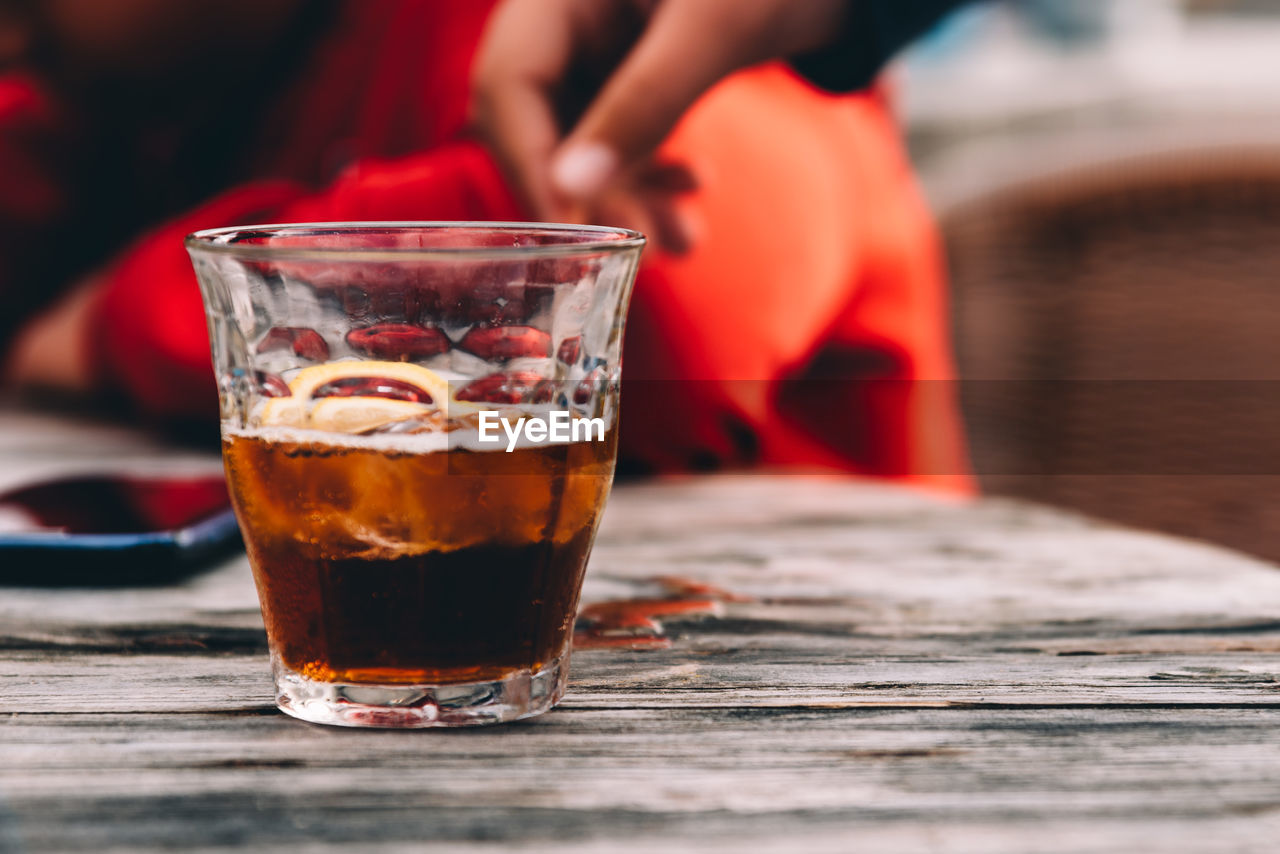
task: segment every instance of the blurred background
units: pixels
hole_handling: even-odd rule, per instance
[[[1280,484],[1280,291],[1280,115],[1274,93],[1280,74],[1280,4],[1262,0],[1013,0],[972,6],[949,19],[900,62],[901,107],[918,173],[943,227],[951,266],[953,313],[963,405],[977,471],[987,492],[1031,497],[1126,523],[1204,538],[1280,560],[1280,515],[1270,498]]]
[[[1032,498],[1123,523],[1199,537],[1280,561],[1280,509],[1269,499],[1280,486],[1280,229],[1280,3],[1275,0],[995,0],[967,5],[918,42],[897,63],[892,85],[914,166],[941,228],[951,270],[950,318],[959,366],[959,391],[975,470],[986,493]],[[78,80],[103,131],[62,148],[39,133],[59,120],[27,86],[0,91],[0,115],[12,118],[23,147],[0,192],[17,200],[0,214],[38,229],[55,215],[59,186],[42,178],[49,163],[72,190],[98,186],[91,203],[63,223],[79,237],[43,247],[19,227],[0,228],[0,252],[17,256],[0,325],[52,299],[44,280],[73,281],[153,222],[174,216],[247,176],[326,184],[361,152],[389,158],[437,145],[465,121],[470,50],[482,29],[487,4],[426,4],[410,26],[362,15],[352,42],[373,42],[378,64],[340,44],[306,85],[274,93],[249,81],[307,79],[309,39],[344,37],[334,2],[227,0],[203,8],[225,31],[192,22],[178,5],[130,0],[52,4],[0,0],[0,24],[34,10],[77,7],[88,24],[72,31],[93,48],[114,32],[118,114],[96,116],[100,80]],[[138,251],[138,290],[112,290],[115,324],[97,323],[83,347],[99,347],[110,331],[124,367],[163,404],[176,386],[210,407],[213,400],[198,297],[165,290],[187,327],[155,338],[187,359],[157,359],[131,342],[164,325],[143,316],[150,287],[166,276],[191,278],[177,239],[200,219],[179,222]],[[348,184],[384,204],[416,211],[419,195],[442,205],[434,219],[479,218],[503,208],[500,186],[476,213],[478,190],[501,181],[476,151],[451,149],[414,167],[419,189],[369,173],[347,175]],[[332,211],[261,183],[217,215],[225,219],[333,220]],[[138,91],[137,57],[157,59]],[[153,103],[171,125],[137,119]],[[0,55],[33,52],[0,40]],[[241,75],[227,79],[220,67],[230,58]],[[168,51],[135,50],[131,36]],[[416,119],[402,105],[428,103]],[[347,113],[363,124],[340,132]],[[377,83],[361,90],[357,68]],[[92,78],[72,63],[66,77]],[[102,284],[87,276],[84,293]]]

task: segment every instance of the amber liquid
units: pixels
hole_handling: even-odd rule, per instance
[[[520,448],[513,452],[455,450],[417,453],[233,434],[224,438],[224,455],[230,489],[253,568],[271,648],[287,667],[318,681],[387,684],[437,684],[497,680],[523,668],[536,672],[567,651],[586,562],[613,474],[616,434],[611,431],[604,441]]]

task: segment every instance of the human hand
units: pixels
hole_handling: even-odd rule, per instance
[[[694,187],[695,181],[686,166],[655,160],[656,149],[699,96],[732,71],[770,59],[804,53],[823,47],[839,33],[848,0],[504,0],[489,23],[474,71],[473,118],[536,217],[553,220],[594,218],[629,225],[650,234],[658,245],[676,252],[688,247],[689,232],[673,201]]]

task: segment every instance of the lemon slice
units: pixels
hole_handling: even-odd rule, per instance
[[[291,397],[272,398],[265,401],[259,413],[259,420],[263,426],[277,426],[300,427],[306,426],[307,419],[306,401]]]
[[[415,364],[385,361],[351,361],[314,365],[299,371],[289,383],[291,396],[267,399],[260,410],[260,422],[265,426],[307,427],[334,432],[360,433],[397,421],[420,416],[438,408],[447,412],[451,401],[448,382],[434,372]],[[431,404],[382,397],[357,395],[326,397],[313,401],[313,394],[327,384],[340,380],[366,377],[394,380],[419,388],[431,397]]]
[[[322,398],[311,408],[310,421],[312,427],[321,430],[346,433],[360,433],[384,426],[390,423],[420,416],[432,411],[433,407],[421,403],[373,397]]]
[[[315,390],[328,383],[340,380],[361,377],[375,377],[401,381],[415,386],[427,392],[437,407],[449,400],[449,387],[447,381],[431,370],[412,363],[385,361],[349,361],[327,363],[304,368],[288,383],[293,397],[303,400],[311,398]]]

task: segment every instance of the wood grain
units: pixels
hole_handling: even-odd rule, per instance
[[[668,596],[675,576],[733,593],[706,613],[662,618],[670,649],[595,649],[574,654],[570,694],[559,709],[536,721],[466,732],[362,732],[303,725],[274,711],[252,583],[243,557],[178,587],[141,591],[4,590],[0,595],[0,851],[292,850],[297,851],[873,851],[936,852],[1274,851],[1280,820],[1280,575],[1270,566],[1210,546],[1128,531],[1025,505],[994,501],[964,504],[843,479],[758,475],[632,484],[615,490],[585,591],[589,601]],[[71,438],[90,447],[137,440],[54,424],[25,446],[36,419],[0,415],[0,480],[16,481],[98,460],[57,451]],[[214,460],[140,445],[114,454],[113,464],[210,465]]]

